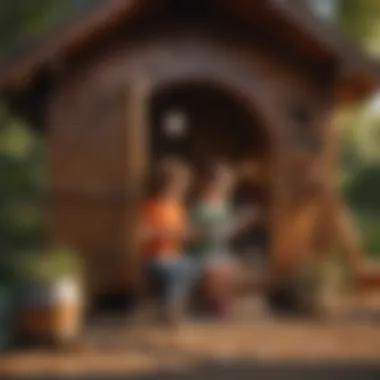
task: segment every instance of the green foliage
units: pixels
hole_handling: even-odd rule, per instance
[[[364,168],[347,184],[343,190],[345,194],[347,201],[357,209],[368,212],[375,212],[380,214],[380,167],[376,165],[372,165]]]
[[[12,119],[3,113],[3,119],[7,125],[0,130],[0,171],[1,175],[0,198],[0,248],[3,254],[12,254],[19,250],[23,250],[40,243],[43,236],[43,230],[45,218],[43,198],[46,178],[43,142],[38,140],[27,127],[20,122]]]
[[[365,250],[370,255],[380,255],[380,115],[377,107],[371,107],[369,104],[365,104],[346,113],[345,128],[342,141],[341,150],[342,176],[342,191],[355,216],[362,235]],[[380,0],[337,0],[338,4],[336,18],[337,23],[344,33],[360,44],[364,49],[376,56],[380,56]]]
[[[15,269],[13,265],[12,256],[3,254],[0,258],[0,287],[4,286],[5,285],[11,285],[15,282],[17,282],[17,273],[15,273]]]
[[[338,2],[337,21],[339,25],[347,35],[362,45],[370,52],[376,54],[380,53],[378,46],[379,26],[380,2],[377,0],[340,0]]]
[[[25,252],[20,254],[16,254],[11,262],[10,266],[15,279],[19,282],[26,284],[33,283],[43,283],[48,284],[67,277],[74,278],[80,280],[81,274],[81,267],[78,254],[73,250],[63,246],[44,251],[39,251]]]
[[[364,244],[364,248],[367,254],[373,257],[380,258],[380,214],[375,212],[359,212],[361,211],[355,213],[356,218],[358,226],[362,234]]]
[[[36,41],[49,35],[68,21],[75,17],[77,13],[99,3],[99,0],[14,0],[12,1],[0,1],[0,26],[1,30],[0,37],[0,58],[7,59],[32,46]]]

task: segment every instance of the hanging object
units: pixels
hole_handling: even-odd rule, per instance
[[[171,111],[167,113],[164,117],[163,123],[164,129],[164,133],[169,137],[175,139],[183,138],[185,136],[187,129],[187,123],[186,116],[182,112],[175,110],[177,111]]]

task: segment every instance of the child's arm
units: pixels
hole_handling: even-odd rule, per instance
[[[208,237],[208,235],[207,231],[203,231],[189,227],[185,232],[184,237],[187,242],[197,242],[202,241]]]
[[[235,223],[230,229],[227,234],[229,239],[232,239],[245,232],[248,228],[252,226],[252,224],[256,223],[260,220],[261,216],[261,211],[258,207],[253,207],[248,209],[240,215]]]
[[[169,227],[163,226],[154,226],[142,225],[140,229],[140,234],[141,240],[149,240],[159,238],[177,237],[180,236],[186,237],[188,233],[186,229],[179,227],[167,228]]]
[[[186,223],[184,235],[184,240],[188,243],[200,242],[207,238],[209,232],[204,230],[206,229],[202,229],[194,227],[195,222],[194,221],[196,218],[194,214],[193,213],[193,209],[186,218]]]

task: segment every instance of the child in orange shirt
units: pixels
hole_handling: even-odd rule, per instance
[[[184,201],[190,182],[190,172],[181,162],[168,160],[160,165],[153,180],[153,193],[143,206],[142,217],[142,227],[141,231],[144,255],[145,255],[148,275],[158,288],[158,292],[161,297],[169,317],[172,321],[178,319],[183,310],[186,297],[188,293],[192,276],[192,266],[184,252],[184,244],[189,235],[186,211],[184,205]]]

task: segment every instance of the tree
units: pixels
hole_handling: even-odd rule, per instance
[[[47,34],[50,33],[75,16],[76,13],[91,7],[99,2],[99,0],[11,0],[5,1],[0,1],[0,59],[6,59],[18,54]]]
[[[337,7],[337,22],[345,33],[350,37],[359,42],[368,51],[376,55],[380,54],[378,43],[380,36],[380,23],[379,19],[380,13],[380,2],[376,0],[339,0]]]
[[[43,234],[44,215],[43,200],[46,176],[43,142],[36,137],[27,126],[21,122],[6,115],[4,108],[2,118],[5,122],[0,131],[0,170],[1,176],[0,199],[0,252],[11,252],[29,248],[40,242]]]

